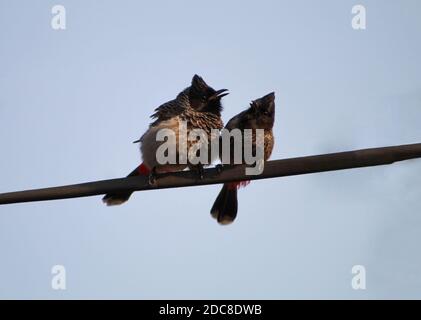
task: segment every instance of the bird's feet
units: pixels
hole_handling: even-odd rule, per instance
[[[196,166],[195,167],[197,171],[198,176],[200,180],[203,180],[204,176],[204,169],[202,164],[199,164]]]
[[[219,175],[223,170],[224,167],[223,164],[217,164],[215,167],[216,170]]]
[[[156,183],[156,178],[157,174],[156,172],[156,168],[154,167],[150,173],[148,177],[148,182],[150,186],[154,186]]]

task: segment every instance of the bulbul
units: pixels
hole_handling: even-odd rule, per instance
[[[274,145],[273,127],[275,118],[275,94],[271,93],[261,98],[253,101],[249,108],[235,116],[228,122],[225,128],[229,130],[236,129],[241,129],[243,142],[244,144],[244,129],[252,129],[252,149],[254,153],[256,149],[256,138],[255,129],[264,129],[264,141],[263,152],[265,161],[270,158]],[[232,223],[235,219],[237,215],[238,208],[237,191],[239,187],[248,185],[248,181],[225,183],[223,187],[215,201],[210,213],[219,223],[224,225]],[[234,151],[233,142],[231,142],[230,153],[231,163],[233,163]],[[244,164],[244,156],[243,161]]]
[[[215,90],[211,87],[198,75],[194,75],[191,82],[191,85],[178,94],[175,99],[165,103],[157,108],[151,117],[153,121],[147,130],[137,142],[140,142],[140,149],[143,162],[127,176],[129,177],[141,175],[148,176],[152,174],[158,173],[179,171],[183,170],[187,167],[194,167],[187,162],[187,164],[179,163],[177,153],[177,163],[163,165],[159,164],[156,158],[156,154],[157,150],[164,141],[157,141],[157,134],[160,129],[171,129],[176,135],[176,150],[179,150],[178,145],[181,141],[178,137],[180,123],[183,122],[187,124],[187,136],[192,129],[202,129],[208,135],[209,147],[209,151],[212,139],[211,134],[212,129],[222,130],[223,126],[223,122],[221,118],[222,107],[221,98],[228,94],[227,89]],[[106,194],[103,199],[103,202],[108,205],[118,205],[127,201],[133,192],[117,192]],[[195,142],[188,141],[188,149]],[[201,163],[196,166],[201,169]]]

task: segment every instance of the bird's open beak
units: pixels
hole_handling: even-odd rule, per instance
[[[223,89],[216,91],[210,98],[210,100],[216,99],[220,99],[225,96],[229,94],[228,89]]]

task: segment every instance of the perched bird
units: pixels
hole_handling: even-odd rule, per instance
[[[198,75],[194,75],[191,82],[191,85],[178,94],[176,98],[156,108],[151,117],[153,121],[147,130],[137,142],[141,142],[140,149],[143,162],[127,176],[129,177],[141,175],[148,176],[157,173],[180,171],[188,167],[190,168],[197,167],[199,171],[203,169],[200,163],[195,166],[187,162],[187,164],[179,163],[179,156],[177,151],[177,162],[174,164],[168,164],[162,165],[157,161],[156,156],[157,149],[164,141],[157,141],[156,136],[160,129],[169,129],[173,131],[177,137],[176,142],[176,150],[179,150],[179,143],[187,143],[187,151],[196,141],[182,142],[178,135],[181,121],[187,124],[187,136],[192,129],[202,129],[208,135],[209,151],[212,139],[218,139],[219,135],[215,136],[212,132],[212,129],[222,130],[223,126],[221,115],[222,109],[221,98],[228,94],[227,89],[215,90],[211,87]],[[103,197],[103,202],[110,206],[122,204],[128,200],[133,192],[116,192],[107,194]]]
[[[265,161],[270,158],[274,145],[273,127],[275,118],[275,94],[271,93],[261,98],[253,101],[249,108],[235,116],[228,122],[225,128],[229,130],[236,129],[240,129],[243,134],[242,137],[244,144],[244,129],[252,129],[252,149],[254,154],[257,147],[255,129],[264,129],[264,141],[263,152]],[[223,187],[215,201],[210,213],[219,223],[224,225],[232,223],[236,219],[238,207],[237,191],[241,186],[245,186],[250,182],[246,181],[224,183]],[[234,152],[233,143],[231,140],[230,155],[230,163],[232,164],[234,160]],[[243,156],[243,164],[244,162],[244,154]]]

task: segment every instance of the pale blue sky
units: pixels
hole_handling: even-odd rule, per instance
[[[418,0],[384,1],[367,0],[273,1],[14,1],[0,0],[0,142],[2,146],[0,161],[0,192],[75,183],[124,176],[140,161],[137,147],[131,143],[146,129],[152,109],[173,97],[188,84],[193,74],[198,73],[216,88],[230,88],[231,94],[224,99],[224,121],[247,106],[250,100],[272,91],[277,94],[274,159],[370,147],[421,142],[421,43],[421,4]],[[378,298],[421,298],[421,260],[418,245],[421,241],[421,159],[395,165],[254,182],[239,193],[239,217],[233,226],[221,227],[208,214],[220,187],[212,186],[137,193],[125,206],[108,208],[101,203],[101,197],[0,206],[0,298]],[[62,3],[67,10],[67,31],[54,31],[50,26],[51,6]],[[360,3],[367,7],[367,31],[356,31],[351,28],[351,7]],[[354,291],[351,287],[351,267],[358,263],[367,268],[367,291]],[[67,291],[51,290],[51,266],[63,264],[67,272]]]

